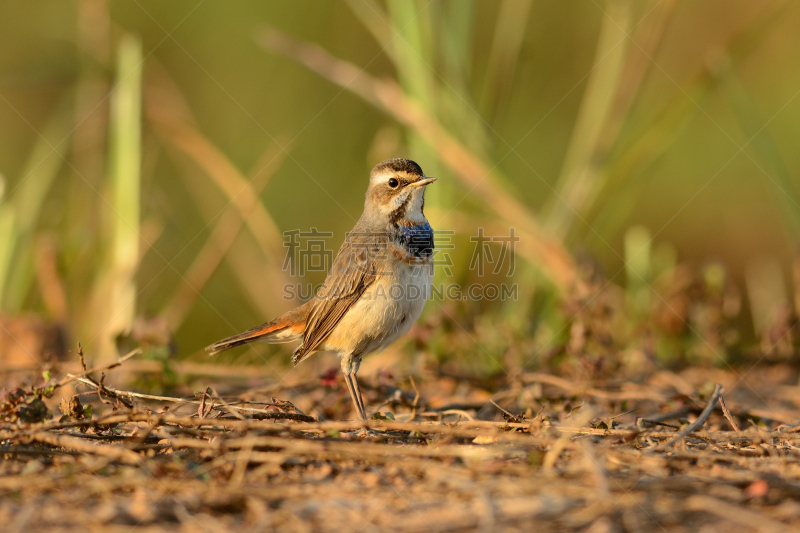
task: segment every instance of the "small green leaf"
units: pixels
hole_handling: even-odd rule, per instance
[[[85,418],[92,418],[93,412],[93,406],[91,405],[87,405],[83,406],[83,414]]]

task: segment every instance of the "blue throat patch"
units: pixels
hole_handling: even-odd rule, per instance
[[[425,223],[414,226],[405,226],[397,225],[398,233],[397,242],[405,248],[411,254],[416,257],[431,257],[434,246],[434,241],[433,230],[427,220]]]

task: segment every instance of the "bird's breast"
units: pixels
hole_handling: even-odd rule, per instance
[[[414,258],[419,259],[429,258],[432,256],[434,247],[434,239],[433,230],[426,220],[424,223],[416,224],[398,224],[395,239],[395,243],[397,247],[402,249],[406,254]]]

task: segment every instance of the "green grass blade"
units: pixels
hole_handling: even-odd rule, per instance
[[[595,66],[591,73],[566,155],[563,167],[555,188],[557,192],[552,199],[546,215],[545,224],[554,234],[563,237],[568,231],[577,214],[582,214],[584,204],[598,176],[595,159],[596,150],[619,84],[624,60],[629,43],[626,35],[631,19],[631,3],[626,0],[616,0],[608,3],[608,15],[604,16],[596,51]]]
[[[532,0],[504,0],[500,6],[489,56],[483,88],[480,99],[480,108],[484,116],[493,120],[504,109],[509,97],[513,83],[513,79],[525,35],[532,4]]]
[[[4,302],[4,295],[7,284],[5,283],[8,278],[8,274],[16,243],[15,221],[14,212],[9,202],[4,202],[4,192],[5,184],[4,177],[0,174],[0,302]],[[9,311],[3,305],[2,311]]]
[[[763,179],[772,191],[782,217],[784,228],[793,239],[800,238],[800,197],[792,176],[783,159],[777,145],[765,125],[766,121],[759,116],[755,102],[733,67],[732,62],[723,60],[723,67],[718,73],[722,87],[745,134],[746,140],[739,144],[749,143],[744,149],[755,153],[754,163],[758,169],[759,179]]]
[[[142,61],[141,42],[132,36],[126,36],[121,40],[118,55],[117,88],[112,98],[111,145],[111,181],[113,193],[113,205],[116,213],[114,229],[113,260],[115,265],[126,270],[131,270],[138,260],[140,208],[141,134],[141,95]]]
[[[117,55],[116,87],[111,98],[109,183],[112,195],[111,203],[114,211],[110,215],[111,234],[109,255],[103,271],[98,274],[99,283],[96,289],[98,315],[94,326],[102,328],[102,334],[99,340],[101,357],[108,358],[116,355],[115,339],[117,335],[130,330],[136,311],[136,294],[135,275],[139,259],[141,164],[141,124],[142,46],[138,38],[127,34],[120,39]]]
[[[0,269],[0,308],[6,312],[15,313],[21,310],[32,286],[35,271],[33,267],[32,244],[44,203],[63,165],[63,153],[69,145],[68,141],[70,125],[72,94],[63,99],[52,118],[37,138],[20,175],[17,188],[9,192],[8,196],[0,206],[0,210],[7,211],[3,216],[4,231],[13,233],[3,235],[2,245],[9,253],[8,262],[4,268]]]

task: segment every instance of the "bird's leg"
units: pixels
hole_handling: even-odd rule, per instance
[[[357,376],[357,372],[359,371],[361,363],[361,357],[359,357],[354,363],[352,370],[352,378],[353,384],[357,394],[356,395],[358,399],[360,407],[360,415],[363,420],[367,420],[368,419],[363,398],[358,381]]]
[[[367,420],[366,414],[360,389],[357,378],[357,373],[360,361],[356,362],[351,354],[342,357],[341,365],[343,374],[359,418],[363,421]]]
[[[358,407],[360,418],[366,422],[367,418],[364,403],[359,384],[357,378],[357,371],[353,371],[351,378],[356,393],[356,397],[358,401]]]
[[[357,380],[354,387],[354,380],[352,374],[345,374],[344,376],[347,386],[355,407],[356,412],[361,420],[366,420],[366,418],[362,415],[361,406],[359,402],[359,397],[360,391],[357,390]]]

